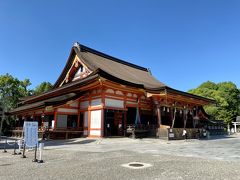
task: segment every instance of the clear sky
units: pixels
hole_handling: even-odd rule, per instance
[[[118,0],[28,0],[0,0],[0,75],[8,73],[22,80],[28,77],[32,83],[32,88],[44,81],[54,83],[60,74],[68,58],[73,43],[77,41],[82,44],[116,57],[151,69],[153,75],[158,79],[173,88],[185,91],[196,87],[207,80],[215,82],[232,81],[240,87],[239,77],[240,61],[240,0]]]

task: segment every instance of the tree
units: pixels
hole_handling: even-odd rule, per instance
[[[31,84],[30,80],[29,79],[25,79],[22,81],[20,81],[20,88],[19,86],[22,95],[25,97],[25,96],[29,96],[32,95],[32,90],[29,90],[28,88]]]
[[[30,84],[31,84],[29,79],[24,79],[26,80],[21,81],[16,78],[15,78],[9,74],[5,74],[7,75],[1,75],[0,78],[0,101],[1,107],[3,111],[0,126],[0,135],[1,135],[4,121],[5,122],[9,122],[10,118],[9,120],[5,115],[5,112],[7,112],[11,110],[12,109],[17,107],[17,103],[19,102],[19,98],[24,97],[30,94],[27,88]]]
[[[33,95],[38,95],[48,91],[51,89],[52,89],[53,85],[49,82],[42,82],[41,84],[36,87],[33,93],[35,94]]]
[[[234,83],[230,82],[223,82],[216,84],[212,82],[208,81],[203,83],[198,87],[198,88],[190,90],[187,92],[194,94],[202,96],[208,98],[215,99],[216,101],[216,105],[211,105],[204,107],[207,113],[213,117],[215,119],[219,120],[223,120],[227,123],[229,123],[233,120],[235,119],[238,114],[240,104],[240,100],[239,98],[240,92],[236,85]]]

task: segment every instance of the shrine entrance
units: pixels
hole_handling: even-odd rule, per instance
[[[124,111],[117,110],[105,109],[104,112],[104,135],[105,137],[112,136],[124,136]]]
[[[136,120],[136,116],[137,110],[135,107],[128,107],[127,110],[128,108],[127,113],[127,125],[134,125]]]

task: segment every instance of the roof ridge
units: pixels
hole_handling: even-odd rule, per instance
[[[119,63],[135,68],[141,70],[149,72],[148,70],[149,69],[135,64],[131,63],[128,62],[112,56],[99,51],[93,49],[81,44],[77,42],[72,46],[79,48],[77,49],[82,52],[84,51],[84,50],[100,56],[116,62]]]

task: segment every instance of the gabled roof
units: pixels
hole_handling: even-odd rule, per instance
[[[109,75],[112,77],[121,81],[125,81],[126,83],[130,83],[134,85],[141,86],[146,89],[155,89],[167,86],[166,85],[154,78],[151,74],[148,69],[116,58],[100,52],[85,46],[78,43],[75,43],[72,49],[67,63],[58,79],[53,87],[56,88],[60,86],[66,76],[69,69],[74,60],[74,56],[77,55],[80,60],[92,71],[94,72],[98,71],[105,75]]]
[[[214,100],[195,95],[185,92],[174,89],[157,80],[155,77],[153,77],[148,69],[131,63],[125,61],[111,56],[104,53],[100,52],[78,43],[75,43],[71,50],[71,52],[67,62],[61,74],[55,84],[53,88],[58,88],[65,78],[74,60],[75,55],[93,72],[89,76],[96,74],[100,76],[105,77],[108,79],[128,85],[137,87],[142,88],[150,92],[158,92],[164,90],[168,92],[173,92],[192,98],[194,98],[206,101],[210,103],[215,103]],[[68,84],[62,85],[64,86]]]

